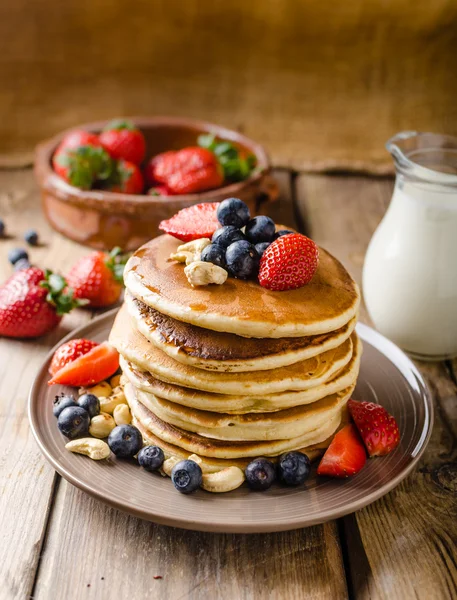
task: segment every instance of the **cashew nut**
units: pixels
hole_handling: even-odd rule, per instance
[[[112,392],[112,388],[110,384],[106,381],[102,381],[94,386],[87,388],[80,388],[80,394],[89,393],[94,395],[100,398],[105,397],[109,397]]]
[[[96,438],[102,439],[107,437],[112,430],[116,425],[115,421],[112,416],[106,413],[102,412],[98,415],[94,416],[91,420],[89,429],[89,433]]]
[[[204,286],[210,284],[216,284],[221,285],[226,281],[228,274],[226,270],[209,262],[197,261],[190,264],[183,269],[189,282],[193,287],[200,286]]]
[[[100,397],[100,410],[104,412],[109,414],[113,414],[115,407],[121,404],[127,404],[126,398],[124,393],[121,387],[117,387],[109,397],[105,398]]]
[[[173,456],[169,457],[171,458],[166,459],[162,465],[162,469],[164,473],[170,477],[171,477],[171,473],[173,468],[181,459],[177,457]]]
[[[81,438],[70,441],[66,444],[65,448],[70,451],[88,456],[94,460],[100,460],[108,458],[110,455],[110,449],[107,443],[99,439],[89,438]]]
[[[121,378],[121,374],[117,374],[117,375],[112,376],[109,383],[113,389],[119,386],[120,384]]]
[[[201,254],[204,248],[211,244],[210,240],[207,238],[199,238],[201,239],[194,240],[181,245],[177,248],[177,252],[170,255],[170,259],[175,260],[179,262],[185,262],[187,266],[192,263],[200,260]]]
[[[131,414],[128,405],[124,404],[119,404],[114,408],[113,415],[116,425],[130,424],[132,419],[131,418]]]
[[[244,472],[238,467],[232,466],[223,469],[215,473],[203,474],[202,479],[202,487],[207,491],[217,493],[229,492],[241,486],[244,481]]]

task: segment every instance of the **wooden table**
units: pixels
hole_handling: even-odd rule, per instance
[[[41,455],[29,429],[27,417],[27,395],[37,369],[50,348],[70,329],[92,319],[92,312],[80,310],[66,317],[60,329],[37,341],[0,340],[0,598],[75,599],[184,599],[293,599],[396,598],[444,599],[457,598],[457,462],[456,361],[418,365],[434,393],[436,416],[432,439],[419,466],[403,483],[385,497],[353,515],[326,524],[280,534],[250,535],[216,535],[173,529],[132,518],[88,497],[56,474]],[[283,194],[272,215],[277,221],[297,226],[339,257],[360,283],[365,248],[390,199],[393,181],[352,176],[308,175],[278,169],[276,173]],[[31,169],[0,171],[0,213],[14,239],[0,242],[0,273],[2,281],[11,271],[6,259],[7,249],[20,243],[20,235],[29,227],[37,228],[45,245],[30,252],[34,263],[63,270],[88,251],[54,233],[44,221]],[[360,319],[368,321],[364,309]]]

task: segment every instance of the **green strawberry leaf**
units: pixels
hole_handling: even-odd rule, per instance
[[[245,158],[241,157],[239,149],[233,144],[227,141],[217,141],[215,135],[211,134],[203,134],[198,137],[198,145],[208,149],[216,155],[223,169],[225,181],[233,182],[242,181],[248,177],[255,167],[256,161],[255,156],[249,155]]]
[[[215,146],[216,141],[216,137],[214,134],[208,133],[210,134],[202,134],[198,136],[197,141],[198,145],[203,148],[210,149],[208,150],[213,150]]]
[[[73,289],[69,287],[64,277],[49,270],[46,270],[45,275],[45,279],[41,281],[39,285],[48,291],[46,298],[46,301],[54,307],[57,315],[61,316],[69,312],[74,308],[86,305],[88,300],[75,298]]]
[[[112,119],[103,129],[103,131],[107,131],[127,129],[133,131],[138,129],[131,121],[123,119]]]
[[[105,263],[106,265],[111,271],[115,280],[122,283],[123,279],[124,271],[126,263],[130,256],[130,254],[122,254],[121,248],[115,246],[107,256]]]

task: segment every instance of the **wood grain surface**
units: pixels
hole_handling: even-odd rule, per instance
[[[25,400],[36,370],[51,346],[68,330],[91,319],[91,312],[79,310],[65,319],[59,330],[39,341],[20,342],[0,339],[0,598],[7,600],[19,598],[114,599],[126,597],[168,599],[314,599],[447,599],[457,597],[456,540],[457,532],[456,393],[455,363],[419,364],[434,393],[438,413],[432,439],[419,468],[390,494],[352,516],[317,527],[271,535],[213,535],[162,527],[130,517],[95,501],[54,474],[40,454],[28,428]],[[390,180],[350,177],[296,175],[282,169],[276,172],[282,191],[281,202],[270,211],[276,220],[288,225],[298,224],[339,257],[359,281],[366,245],[389,200],[392,184]],[[31,251],[32,262],[64,270],[87,250],[53,233],[43,221],[31,170],[0,171],[0,211],[13,238],[0,242],[0,274],[3,279],[11,270],[6,261],[7,248],[20,244],[21,233],[31,225],[39,230],[45,245]]]
[[[454,67],[457,38],[457,4],[446,0],[429,2],[362,0],[316,2],[293,0],[270,1],[140,0],[133,6],[121,0],[39,0],[2,0],[0,7],[0,154],[9,160],[12,151],[29,153],[37,142],[61,130],[88,121],[135,114],[144,115],[170,114],[205,118],[243,131],[268,147],[276,165],[312,169],[370,169],[377,172],[392,168],[390,158],[383,146],[387,138],[403,128],[457,133],[457,80]]]

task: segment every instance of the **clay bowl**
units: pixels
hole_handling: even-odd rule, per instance
[[[237,132],[209,123],[180,118],[162,117],[142,117],[130,119],[144,132],[147,144],[147,158],[164,151],[196,144],[198,134],[210,132],[223,139],[230,140],[239,147],[255,155],[257,160],[256,168],[247,180],[202,193],[174,196],[131,195],[97,190],[83,191],[68,184],[52,171],[51,158],[58,145],[68,130],[36,146],[35,173],[41,189],[42,203],[46,216],[53,228],[73,240],[97,249],[109,249],[117,245],[126,250],[132,250],[159,234],[158,225],[161,220],[169,218],[179,210],[199,202],[220,201],[225,198],[234,196],[243,199],[249,206],[252,214],[256,214],[262,203],[275,200],[278,194],[277,185],[269,174],[270,168],[269,159],[263,147]],[[101,121],[76,127],[98,133],[108,121]]]

